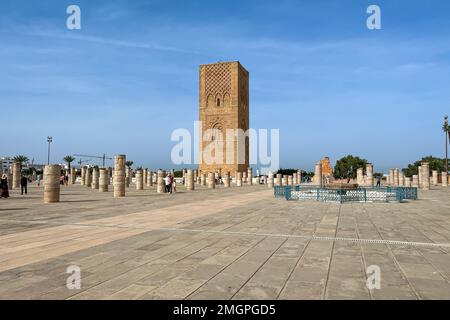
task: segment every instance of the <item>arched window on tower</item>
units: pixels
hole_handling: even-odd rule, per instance
[[[216,103],[217,107],[219,107],[221,106],[220,102],[220,98],[217,98],[217,105]]]

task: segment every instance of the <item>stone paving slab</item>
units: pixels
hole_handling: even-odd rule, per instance
[[[157,194],[154,188],[138,191],[128,188],[126,198],[114,199],[111,192],[103,193],[77,185],[62,188],[61,202],[56,204],[42,204],[42,187],[30,186],[29,195],[21,197],[15,189],[10,199],[0,199],[0,299],[450,299],[450,189],[437,188],[420,192],[420,200],[402,203],[348,203],[344,204],[291,201],[273,198],[272,191],[263,186],[251,186],[209,189],[198,186],[192,193],[178,185],[179,194]],[[81,270],[81,290],[69,290],[66,286],[67,266],[78,265]],[[381,269],[381,288],[368,290],[366,269],[374,264]]]

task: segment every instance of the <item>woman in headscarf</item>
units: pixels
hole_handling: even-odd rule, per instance
[[[8,178],[6,174],[3,174],[1,179],[0,182],[0,197],[3,198],[9,198]]]

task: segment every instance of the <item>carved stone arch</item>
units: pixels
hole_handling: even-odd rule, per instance
[[[230,95],[227,93],[225,93],[223,97],[223,106],[225,107],[229,107],[230,105]]]
[[[207,98],[207,107],[209,108],[214,106],[215,105],[214,96],[211,94],[209,94]]]
[[[224,135],[223,129],[223,125],[222,121],[216,121],[209,127],[212,129],[211,132],[211,141],[214,141],[218,132],[216,131],[220,131],[220,133],[222,136],[221,138],[223,139],[223,133]]]
[[[214,104],[218,107],[222,107],[223,105],[223,98],[221,94],[219,93],[217,93],[215,98],[216,104]]]

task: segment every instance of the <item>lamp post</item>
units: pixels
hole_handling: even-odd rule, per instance
[[[47,137],[48,147],[48,166],[50,163],[50,145],[52,142],[52,137],[50,136]]]
[[[443,127],[445,135],[445,163],[446,171],[448,174],[448,141],[450,134],[448,120],[448,116],[445,116],[444,119],[444,127]]]

